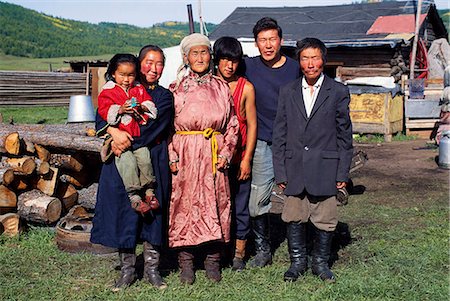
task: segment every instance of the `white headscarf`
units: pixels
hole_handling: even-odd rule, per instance
[[[175,89],[176,90],[184,77],[188,75],[190,70],[189,63],[187,60],[187,57],[191,48],[195,46],[207,46],[211,53],[211,45],[209,39],[205,36],[199,33],[193,33],[183,38],[180,44],[180,49],[183,62],[180,66],[177,71],[177,78],[176,82]]]

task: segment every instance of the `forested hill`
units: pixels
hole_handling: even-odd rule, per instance
[[[123,24],[109,23],[103,23],[95,24],[52,17],[17,5],[0,2],[0,52],[10,55],[37,58],[83,56],[127,52],[136,53],[143,45],[152,43],[163,47],[176,46],[188,32],[188,23],[172,22],[167,22],[146,28]],[[212,31],[216,24],[207,24],[208,31]]]

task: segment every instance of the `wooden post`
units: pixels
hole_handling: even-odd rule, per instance
[[[415,34],[413,43],[413,47],[411,56],[410,69],[410,79],[414,79],[414,74],[416,57],[417,49],[418,38],[420,26],[420,20],[421,12],[422,0],[418,0],[417,3],[417,9],[415,27]]]

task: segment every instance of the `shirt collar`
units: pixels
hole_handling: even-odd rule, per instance
[[[322,72],[320,76],[319,77],[319,78],[314,85],[314,87],[315,89],[320,88],[323,82],[324,78],[324,74]],[[306,81],[305,77],[303,75],[301,85],[302,83],[302,88],[305,89],[310,87]]]

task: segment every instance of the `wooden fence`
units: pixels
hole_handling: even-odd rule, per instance
[[[70,100],[70,96],[75,95],[85,95],[89,88],[88,74],[84,73],[67,73],[45,72],[13,71],[0,71],[0,106],[25,106],[29,105],[52,106],[68,106]]]

